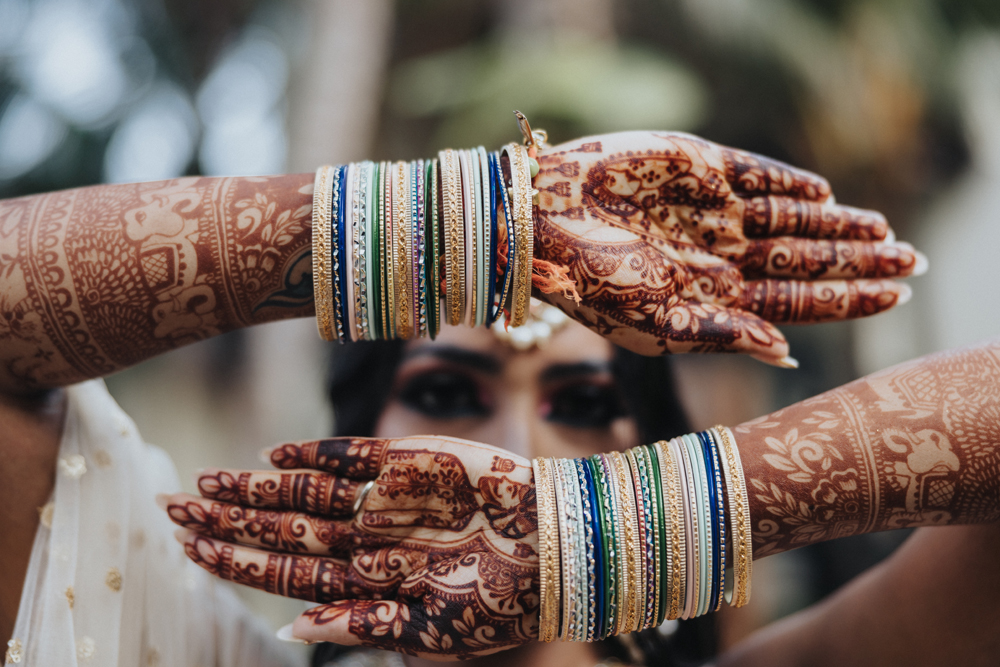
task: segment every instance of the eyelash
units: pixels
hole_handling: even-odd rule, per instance
[[[439,420],[488,417],[491,410],[484,399],[479,382],[473,377],[464,373],[446,370],[434,370],[420,373],[406,380],[397,394],[397,399],[409,408],[430,418]],[[542,418],[551,422],[575,428],[607,428],[615,420],[627,414],[614,385],[582,381],[568,383],[558,387],[549,392],[544,402],[548,409]]]

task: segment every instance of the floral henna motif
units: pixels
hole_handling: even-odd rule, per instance
[[[290,444],[279,446],[270,453],[270,460],[275,467],[283,469],[311,468],[354,479],[375,479],[381,467],[382,455],[388,443],[384,440],[364,438],[331,438],[302,444]]]
[[[534,640],[537,636],[537,613],[539,602],[534,582],[537,577],[537,567],[519,567],[492,554],[467,553],[459,557],[440,561],[399,587],[399,600],[340,602],[311,609],[303,615],[317,631],[329,624],[346,624],[346,631],[356,643],[377,648],[390,649],[413,655],[461,658],[473,657]]]
[[[259,473],[218,471],[202,474],[198,479],[199,490],[203,496],[226,502],[282,510],[296,510],[318,514],[347,514],[351,512],[362,482],[335,477],[329,474],[317,472],[275,473]]]
[[[415,437],[402,439],[342,439],[280,446],[270,454],[273,461],[290,467],[312,462],[325,468],[376,475],[374,485],[355,518],[339,521],[319,516],[252,507],[255,484],[270,475],[300,475],[301,469],[284,473],[205,471],[198,486],[214,500],[178,495],[167,501],[170,518],[192,531],[182,539],[189,557],[216,575],[271,592],[330,604],[311,609],[299,622],[307,622],[320,640],[377,645],[418,655],[468,657],[531,641],[537,636],[538,585],[537,524],[534,487],[529,461],[485,445],[441,438]],[[273,505],[285,502],[275,493],[260,495]],[[240,505],[226,505],[218,497],[234,498]]]
[[[977,523],[1000,519],[1000,385],[1000,342],[938,354],[884,371],[735,428],[748,478],[756,557],[820,541],[858,533],[946,523]]]
[[[540,295],[560,305],[573,317],[620,344],[645,354],[697,351],[745,351],[771,360],[784,356],[788,348],[781,334],[762,320],[809,322],[873,314],[896,304],[902,288],[889,281],[870,281],[860,290],[838,285],[837,293],[852,292],[832,307],[828,290],[793,285],[794,303],[779,306],[781,285],[768,285],[765,293],[749,299],[747,277],[764,277],[777,283],[799,280],[899,277],[912,273],[917,257],[908,245],[874,243],[885,238],[889,228],[881,214],[830,204],[830,187],[822,178],[761,157],[719,146],[686,134],[624,133],[562,145],[541,153],[535,185],[540,194],[536,218],[535,256],[567,269],[582,300],[577,306],[550,295]]]

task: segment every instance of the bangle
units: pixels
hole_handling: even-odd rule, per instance
[[[559,548],[553,476],[549,460],[540,457],[533,460],[532,465],[534,474],[538,515],[539,557],[539,585],[540,597],[539,620],[539,641],[550,642],[555,639],[558,627],[560,574],[559,569]]]
[[[429,319],[428,326],[430,338],[435,340],[440,326],[440,298],[441,294],[440,253],[441,236],[439,228],[440,223],[439,214],[440,191],[439,170],[439,161],[436,159],[431,161],[428,172],[430,211],[430,228],[428,236],[428,315]]]
[[[737,607],[743,606],[749,601],[752,570],[752,544],[747,487],[738,449],[731,431],[722,425],[714,428],[725,451],[727,485],[731,490],[729,494],[730,514],[730,523],[732,535],[734,570],[734,584],[732,596],[729,601],[732,606]]]
[[[336,277],[334,294],[335,302],[335,324],[339,342],[344,343],[349,340],[349,322],[348,317],[349,305],[347,287],[348,244],[346,223],[349,212],[347,204],[348,174],[348,164],[340,167],[338,187],[335,191],[335,202],[332,219],[333,225],[334,269]]]
[[[427,164],[423,159],[411,164],[411,177],[413,181],[413,200],[415,221],[414,248],[413,252],[414,260],[414,282],[415,286],[414,305],[414,314],[416,322],[416,337],[423,337],[427,336],[427,306],[426,253],[426,210],[425,206],[426,176],[426,168]]]
[[[607,457],[602,454],[592,458],[597,475],[594,480],[598,483],[598,493],[601,497],[603,510],[601,514],[605,569],[605,599],[604,624],[601,639],[617,633],[617,619],[621,597],[619,593],[623,570],[620,563],[620,536],[618,528],[620,524],[617,517],[615,496]]]
[[[585,547],[586,572],[588,585],[586,603],[587,607],[586,618],[586,627],[579,630],[584,641],[594,641],[597,625],[597,592],[598,584],[597,573],[599,564],[595,542],[595,529],[597,525],[594,502],[596,495],[593,488],[593,484],[586,461],[576,458],[574,461],[580,485]]]
[[[345,286],[344,297],[346,340],[357,341],[356,316],[357,311],[356,302],[356,286],[355,279],[357,267],[356,262],[355,232],[356,228],[357,200],[356,193],[359,186],[359,170],[357,164],[352,163],[347,166],[345,185],[344,216],[344,245],[345,251],[343,257],[345,280]]]
[[[477,148],[467,151],[469,159],[470,182],[473,204],[473,215],[470,220],[470,224],[473,230],[473,262],[475,274],[474,287],[470,320],[470,326],[477,326],[483,324],[483,310],[485,305],[482,296],[484,281],[484,258],[483,205],[481,175],[481,168],[479,162],[479,154]]]
[[[410,256],[411,243],[410,236],[411,230],[408,164],[404,162],[397,162],[394,171],[394,180],[393,201],[396,217],[393,225],[395,240],[395,269],[396,337],[406,340],[412,337],[412,328],[410,294],[412,294]]]
[[[483,190],[484,212],[484,282],[483,301],[484,305],[483,324],[490,326],[493,321],[493,308],[495,293],[496,261],[496,191],[493,175],[491,156],[485,150],[483,146],[479,146],[482,186]]]
[[[332,297],[333,285],[330,270],[332,252],[330,234],[330,222],[335,170],[332,166],[325,165],[317,168],[314,183],[312,222],[312,260],[314,299],[318,332],[323,340],[330,341],[335,340],[335,332],[332,319]]]
[[[513,212],[514,242],[518,248],[516,263],[513,267],[513,297],[511,326],[521,326],[526,321],[531,290],[533,244],[533,205],[530,172],[527,151],[524,147],[516,144],[507,144],[501,154],[507,154],[510,165]]]
[[[645,628],[646,609],[648,596],[647,591],[648,584],[647,575],[647,555],[646,551],[648,542],[647,534],[651,534],[651,529],[647,523],[649,516],[649,505],[644,496],[638,458],[636,456],[636,449],[631,449],[623,454],[627,462],[631,477],[631,489],[634,495],[636,512],[635,541],[636,550],[635,603],[633,611],[635,618],[634,632]]]
[[[709,431],[704,431],[698,434],[701,439],[710,476],[713,503],[712,508],[713,516],[712,520],[715,545],[713,566],[715,574],[709,611],[718,611],[724,598],[725,584],[725,570],[726,562],[725,557],[726,541],[725,518],[725,507],[722,486],[722,476],[718,450],[713,433]]]
[[[462,260],[465,252],[464,223],[462,216],[461,188],[457,152],[451,149],[439,153],[441,172],[444,226],[445,234],[444,241],[446,265],[446,299],[447,323],[454,326],[461,322],[461,315],[464,311],[464,275],[460,270],[464,264]],[[459,284],[463,285],[460,290]]]
[[[459,150],[458,154],[462,199],[462,221],[464,244],[463,254],[461,259],[463,280],[460,285],[464,295],[463,301],[464,307],[459,321],[467,326],[473,326],[475,282],[475,205],[472,186],[468,150]]]

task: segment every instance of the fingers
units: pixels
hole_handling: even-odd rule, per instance
[[[687,302],[668,309],[666,316],[667,351],[672,353],[683,352],[736,352],[749,354],[772,363],[787,357],[789,350],[787,341],[777,328],[754,314],[737,308],[728,308],[709,304]]]
[[[768,195],[754,197],[746,200],[743,218],[744,233],[749,237],[792,236],[821,239],[882,240],[886,238],[889,229],[887,221],[881,213],[847,206],[820,203],[779,196]]]
[[[177,536],[189,558],[210,573],[223,579],[287,597],[323,603],[348,597],[371,597],[371,591],[356,576],[353,570],[345,562],[323,557],[282,554],[224,542],[200,535],[185,529],[178,529]]]
[[[813,173],[795,168],[781,162],[748,152],[729,148],[723,148],[723,159],[725,164],[726,178],[735,193],[746,195],[779,195],[812,201],[826,201],[831,195],[830,185],[825,179]]]
[[[349,549],[360,544],[362,537],[351,532],[350,522],[332,520],[301,513],[260,510],[201,498],[188,494],[177,494],[161,498],[171,520],[182,527],[215,539],[272,550],[295,553],[307,553],[319,555],[346,555]]]
[[[892,244],[845,240],[814,240],[789,237],[780,237],[750,241],[740,267],[748,277],[780,277],[806,280],[868,278],[904,277],[913,273],[918,261],[918,253],[908,243],[898,242]]]
[[[358,480],[366,480],[375,479],[378,475],[383,455],[391,441],[385,439],[369,438],[354,438],[342,437],[302,443],[292,443],[279,446],[270,452],[269,459],[275,467],[284,469],[303,468],[311,468]]]
[[[852,319],[876,314],[908,301],[913,293],[907,285],[890,280],[833,280],[808,282],[792,280],[766,279],[748,282],[746,289],[740,298],[739,307],[773,323],[811,323],[827,321]]]
[[[322,515],[350,515],[353,511],[353,505],[365,482],[343,478],[312,470],[299,470],[288,472],[250,471],[234,471],[207,469],[200,474],[198,480],[199,492],[206,498],[245,506],[277,510],[293,510]]]

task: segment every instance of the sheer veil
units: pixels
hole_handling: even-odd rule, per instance
[[[155,494],[180,489],[174,465],[163,451],[143,442],[134,424],[112,398],[99,379],[69,388],[67,416],[60,447],[53,500],[43,509],[19,606],[14,635],[8,644],[5,663],[42,667],[91,665],[133,667],[281,666],[298,664],[267,628],[249,614],[232,590],[187,560],[173,536],[174,526],[154,502]]]

